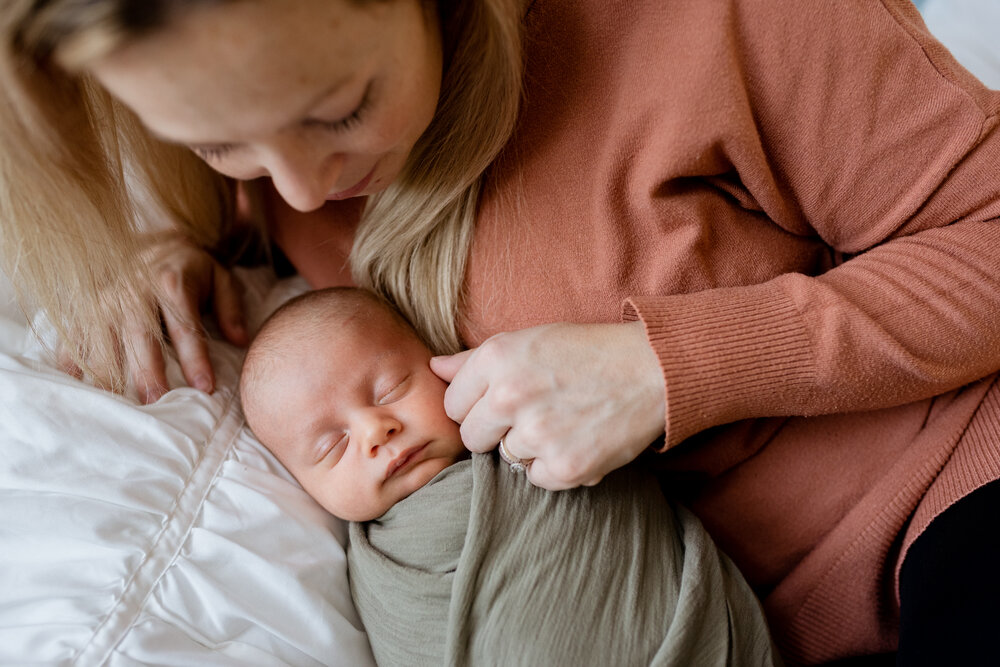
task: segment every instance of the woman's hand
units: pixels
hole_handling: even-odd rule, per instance
[[[607,473],[630,462],[664,431],[665,391],[659,363],[646,338],[641,322],[621,324],[551,324],[494,336],[475,349],[430,361],[433,371],[450,384],[445,397],[446,414],[461,425],[462,439],[470,451],[483,453],[497,446],[501,436],[511,456],[533,460],[528,469],[529,480],[535,485],[554,490],[597,484]]]
[[[148,260],[152,275],[157,282],[160,312],[168,336],[175,349],[182,372],[189,385],[209,393],[215,389],[215,377],[208,353],[207,338],[202,322],[202,311],[208,308],[214,314],[219,330],[226,339],[236,345],[246,345],[249,339],[244,318],[241,287],[237,279],[207,252],[179,236],[171,236],[150,248]],[[169,389],[165,371],[163,354],[160,346],[139,332],[127,331],[134,348],[127,361],[129,374],[142,402],[152,403]]]

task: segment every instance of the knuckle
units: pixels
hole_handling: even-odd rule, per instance
[[[553,442],[557,434],[550,421],[537,414],[531,414],[522,419],[517,425],[518,435],[523,441],[532,443],[539,447],[543,447]]]
[[[564,455],[553,461],[550,467],[552,477],[566,488],[578,486],[589,477],[586,473],[585,467],[575,458]]]
[[[509,382],[501,382],[491,389],[491,404],[494,410],[503,414],[510,414],[514,412],[523,404],[525,397],[525,393],[522,387]]]
[[[477,444],[470,426],[468,422],[465,422],[460,425],[459,430],[462,441],[471,451],[481,451],[477,448]]]
[[[182,295],[184,290],[183,280],[181,272],[171,267],[164,267],[159,270],[158,277],[160,286],[167,295],[174,298]]]
[[[463,416],[458,405],[459,398],[452,392],[450,386],[449,389],[445,391],[444,398],[444,407],[446,415],[452,420],[460,424],[463,422]]]
[[[499,364],[503,365],[509,355],[508,346],[506,342],[508,338],[503,332],[492,336],[482,343],[477,350],[476,355],[484,362],[490,364]]]

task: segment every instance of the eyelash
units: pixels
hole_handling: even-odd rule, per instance
[[[192,150],[200,157],[204,160],[209,161],[217,160],[223,157],[232,151],[232,147],[225,145],[219,145],[221,146],[209,147],[193,147]]]
[[[357,108],[347,117],[334,121],[326,121],[311,119],[304,122],[308,126],[312,126],[319,127],[326,130],[337,132],[345,132],[355,128],[362,120],[369,110],[371,98],[371,91],[372,87],[370,82],[366,89],[362,99]]]
[[[318,459],[319,462],[326,460],[338,447],[342,442],[344,445],[344,449],[349,443],[349,436],[345,433],[339,438],[331,443],[323,449]]]
[[[371,84],[369,84],[359,105],[349,116],[335,121],[325,121],[310,119],[305,120],[303,125],[316,127],[335,132],[346,132],[355,128],[362,120],[369,110],[371,98]],[[224,157],[232,151],[233,147],[228,145],[221,145],[209,147],[191,147],[198,156],[207,161],[216,161]]]
[[[401,397],[396,395],[398,391],[402,389],[409,379],[409,375],[395,384],[387,391],[382,394],[376,401],[376,405],[385,405],[399,399]]]

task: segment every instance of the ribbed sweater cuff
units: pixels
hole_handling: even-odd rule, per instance
[[[743,288],[719,289],[696,293],[661,297],[632,297],[623,304],[623,321],[643,321],[651,345],[659,359],[664,376],[666,389],[666,432],[665,449],[706,428],[747,418],[790,414],[790,409],[808,402],[808,396],[814,389],[816,375],[810,341],[795,305],[772,283]]]

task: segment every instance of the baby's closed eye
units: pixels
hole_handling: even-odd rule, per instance
[[[382,383],[376,393],[376,405],[383,405],[391,403],[400,399],[405,396],[409,388],[411,381],[411,374],[401,378],[399,378]]]
[[[342,456],[347,447],[349,440],[349,435],[345,432],[335,433],[323,438],[317,445],[317,455],[315,461],[316,464],[325,464],[332,466],[336,464]]]

